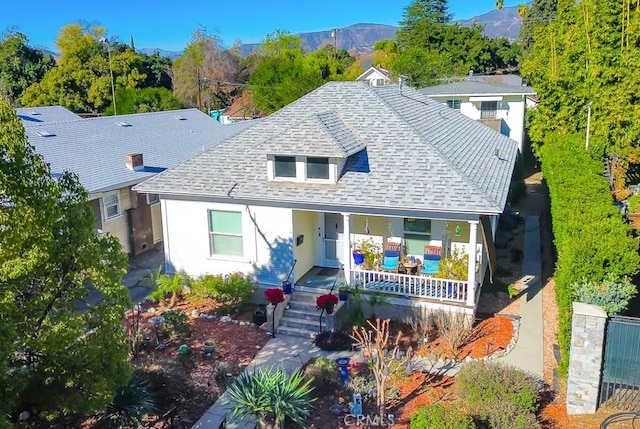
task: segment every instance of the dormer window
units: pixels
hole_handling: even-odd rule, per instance
[[[275,170],[275,178],[296,178],[296,158],[292,156],[275,156],[274,160]]]
[[[307,166],[306,179],[322,179],[327,180],[330,178],[329,171],[329,158],[323,158],[307,157]]]

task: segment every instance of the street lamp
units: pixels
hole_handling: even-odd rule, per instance
[[[113,74],[111,58],[111,55],[110,42],[107,38],[103,37],[100,40],[100,42],[106,44],[108,53],[109,67],[110,73],[111,87],[113,103],[114,111],[114,116],[117,116],[116,101],[115,90]]]

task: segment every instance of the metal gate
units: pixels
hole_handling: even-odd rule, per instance
[[[606,331],[601,385],[598,404],[603,407],[630,410],[640,410],[640,319],[628,317],[615,316],[609,319]]]

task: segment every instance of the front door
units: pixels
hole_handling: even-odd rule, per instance
[[[324,213],[324,266],[339,268],[343,262],[344,228],[343,218],[341,214],[335,213]]]

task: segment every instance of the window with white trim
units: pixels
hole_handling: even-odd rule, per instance
[[[105,220],[106,220],[120,216],[121,212],[120,204],[119,191],[115,191],[104,194],[103,198],[104,216]]]
[[[242,213],[238,212],[214,210],[208,210],[209,226],[210,252],[212,256],[237,256],[241,257],[244,255],[243,250]]]
[[[457,99],[452,99],[446,101],[447,106],[453,109],[460,110],[461,108],[461,100]]]
[[[481,119],[496,119],[497,115],[497,111],[498,103],[497,101],[481,101],[480,107],[481,113]]]
[[[274,163],[275,166],[274,171],[274,177],[279,178],[296,178],[296,158],[293,156],[274,156]]]
[[[404,234],[404,241],[406,254],[415,255],[422,255],[424,252],[424,246],[429,245],[431,233],[431,219],[404,218],[403,226]]]
[[[308,157],[306,161],[307,165],[307,179],[329,179],[329,158],[322,158]]]
[[[159,194],[146,194],[147,202],[148,205],[151,205],[156,204],[160,202]]]

